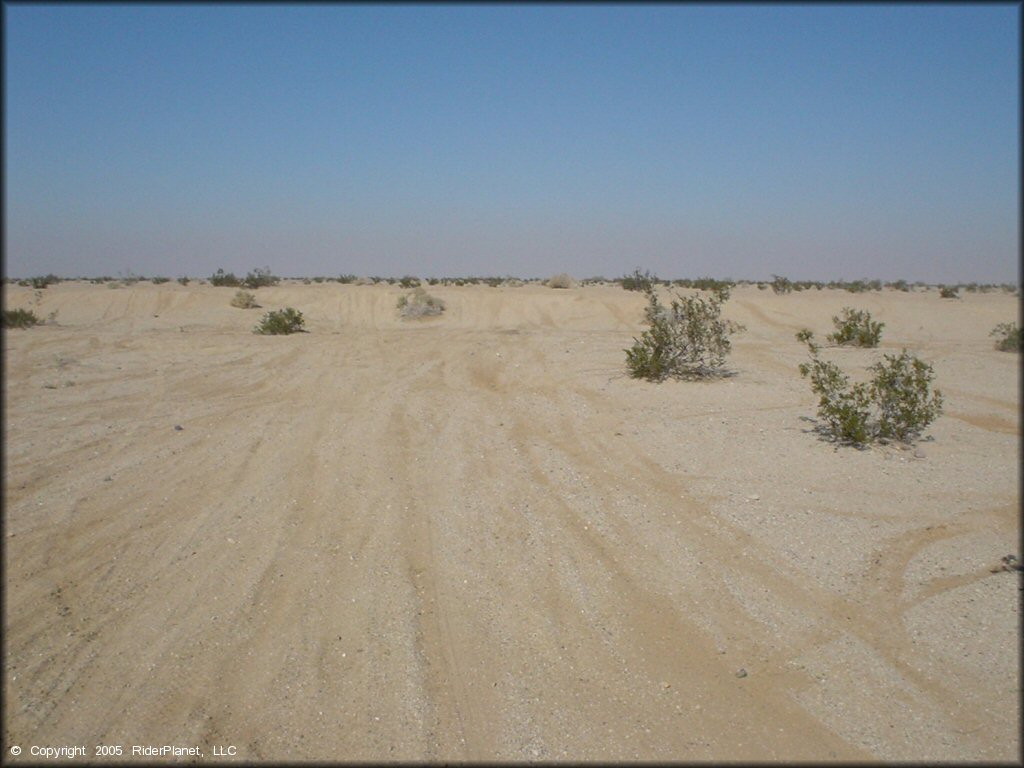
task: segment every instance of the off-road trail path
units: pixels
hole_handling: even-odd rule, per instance
[[[53,324],[4,332],[4,746],[54,745],[197,745],[211,762],[214,747],[235,746],[229,761],[1020,760],[1020,574],[999,570],[1001,556],[1019,552],[1019,355],[994,351],[989,330],[1017,317],[1017,297],[973,293],[956,302],[928,293],[812,291],[781,296],[749,286],[735,288],[725,313],[747,327],[733,339],[732,376],[717,381],[652,384],[626,378],[623,351],[642,330],[644,296],[613,286],[431,287],[448,305],[441,317],[405,323],[394,310],[399,287],[289,283],[256,291],[262,310],[233,309],[233,289],[143,283],[120,289],[69,281],[40,292],[7,285],[5,306],[59,312]],[[946,412],[915,446],[833,446],[813,431],[816,399],[796,369],[807,353],[792,335],[803,326],[824,337],[842,306],[863,307],[886,324],[880,350],[825,350],[855,376],[883,354],[907,347],[934,365]],[[271,338],[250,333],[263,311],[286,306],[303,311],[309,333]]]

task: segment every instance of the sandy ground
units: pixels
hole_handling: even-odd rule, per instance
[[[645,383],[625,377],[623,350],[642,329],[643,296],[614,286],[430,289],[449,304],[443,317],[408,323],[396,317],[397,287],[295,283],[256,291],[262,311],[232,308],[234,289],[145,283],[116,290],[77,281],[41,291],[5,285],[6,306],[58,313],[55,324],[4,332],[5,760],[26,760],[30,746],[173,745],[236,749],[235,760],[488,761],[615,760],[1020,760],[1020,574],[990,571],[1019,547],[1019,355],[995,351],[989,330],[1018,316],[1017,298],[999,293],[943,300],[936,293],[734,290],[725,315],[748,326],[734,341],[731,378],[708,383]],[[807,356],[793,333],[808,325],[822,338],[845,305],[866,309],[886,323],[881,350],[829,349],[824,354],[859,375],[884,352],[906,346],[934,365],[947,410],[915,447],[835,448],[812,431],[816,398],[796,368]],[[309,333],[285,338],[251,334],[263,310],[291,305],[305,313]]]

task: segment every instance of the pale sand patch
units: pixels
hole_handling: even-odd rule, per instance
[[[724,314],[748,327],[734,339],[733,378],[715,382],[650,384],[625,377],[623,350],[642,329],[643,296],[614,287],[429,287],[448,307],[442,316],[405,324],[394,309],[400,287],[288,283],[255,291],[263,309],[245,313],[229,306],[234,289],[172,283],[116,289],[71,281],[41,291],[5,285],[5,306],[57,312],[57,324],[5,333],[5,744],[160,744],[235,745],[242,760],[1019,760],[1019,574],[989,571],[1019,543],[1019,355],[994,351],[989,330],[1018,316],[1015,296],[967,293],[957,302],[929,293],[810,291],[780,296],[748,286],[735,289]],[[806,353],[793,334],[807,326],[823,338],[843,305],[864,308],[884,323],[882,352],[908,348],[934,364],[947,409],[920,444],[924,459],[894,446],[838,450],[812,432],[815,397],[796,370]],[[261,312],[286,306],[303,311],[309,333],[288,338],[251,334]],[[825,350],[846,369],[862,373],[881,351]]]

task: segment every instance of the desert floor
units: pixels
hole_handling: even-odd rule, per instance
[[[1019,314],[1011,295],[820,291],[778,295],[749,286],[735,288],[724,315],[747,325],[733,340],[732,377],[712,382],[643,383],[625,376],[623,351],[642,330],[644,296],[615,287],[431,287],[449,306],[442,317],[404,323],[395,314],[399,287],[288,283],[256,291],[262,309],[233,309],[234,289],[172,283],[118,288],[69,281],[41,291],[6,285],[4,306],[58,314],[53,324],[4,332],[5,749],[30,746],[169,745],[236,748],[236,760],[523,760],[1020,760],[1020,575],[998,570],[1001,556],[1019,552],[1019,354],[995,351],[989,331]],[[880,355],[906,347],[933,364],[946,411],[915,446],[836,447],[814,432],[816,397],[796,370],[807,354],[793,333],[807,325],[822,339],[847,304],[886,322],[880,350],[827,349],[822,353],[859,377]],[[286,306],[303,311],[309,334],[269,337],[250,332],[264,310]]]

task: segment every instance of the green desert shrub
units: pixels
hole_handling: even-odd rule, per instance
[[[633,273],[622,277],[619,282],[625,290],[643,292],[650,291],[658,281],[657,277],[648,271],[641,272],[639,268],[636,268]]]
[[[353,274],[342,274],[337,278],[337,282],[341,284],[346,284],[355,283],[357,279],[357,276]]]
[[[286,335],[299,332],[303,332],[304,320],[302,313],[290,307],[289,308],[267,312],[254,329],[254,333],[265,335]]]
[[[959,299],[958,288],[955,286],[939,286],[939,294],[941,298],[955,299]]]
[[[401,317],[405,319],[414,319],[423,317],[440,315],[446,309],[443,301],[429,294],[421,287],[417,286],[413,291],[400,297],[397,302],[397,308]]]
[[[547,281],[547,285],[552,288],[563,289],[571,288],[574,282],[572,277],[566,273],[560,273],[553,276]]]
[[[169,282],[171,278],[160,276],[150,278],[153,284],[161,284]]]
[[[819,396],[818,416],[826,433],[839,442],[860,445],[876,440],[895,440],[909,443],[941,414],[943,400],[940,390],[932,388],[934,373],[932,367],[904,350],[898,355],[884,355],[882,360],[868,368],[872,375],[870,381],[851,384],[849,377],[835,364],[821,359],[811,331],[803,329],[796,338],[807,345],[812,359],[799,366],[801,376],[810,378],[812,391]]]
[[[407,275],[399,279],[399,286],[405,289],[414,288],[420,286],[421,282],[417,277]]]
[[[190,278],[186,276],[183,276],[178,278],[177,282],[183,286],[187,286],[190,282]]]
[[[814,354],[810,363],[803,363],[800,367],[801,376],[810,377],[813,392],[819,396],[818,415],[830,435],[841,442],[861,445],[869,440],[870,397],[868,387],[865,383],[850,384],[849,378],[834,363],[822,360]]]
[[[723,298],[723,301],[728,299],[731,289],[735,286],[735,282],[731,280],[721,280],[704,277],[702,278],[692,279],[688,281],[688,287],[720,294]]]
[[[783,276],[773,274],[772,277],[773,278],[770,284],[774,293],[779,294],[785,294],[791,292],[793,289],[793,284],[789,279]]]
[[[280,282],[280,278],[272,274],[268,266],[262,269],[258,268],[249,272],[243,282],[244,286],[253,289],[276,285]]]
[[[21,309],[15,309],[13,310],[3,310],[2,317],[3,327],[8,328],[26,329],[42,322],[31,310]]]
[[[826,338],[832,343],[843,346],[877,347],[880,340],[883,323],[872,321],[870,312],[844,307],[840,315],[832,318],[837,331]]]
[[[239,289],[231,301],[231,306],[243,309],[258,308],[259,306],[253,293]]]
[[[1016,323],[1001,323],[994,328],[990,335],[997,337],[995,348],[1000,351],[1005,351],[1010,352],[1022,350],[1022,341],[1020,329]]]
[[[880,438],[896,439],[905,442],[917,436],[941,414],[943,399],[939,390],[930,388],[935,376],[932,367],[904,350],[898,355],[884,355],[883,360],[872,366],[871,397],[878,410],[876,433]]]
[[[47,287],[52,284],[60,283],[62,279],[58,276],[51,273],[44,276],[40,276],[32,277],[25,281],[20,282],[21,285],[29,285],[35,289],[42,289]]]
[[[210,285],[222,287],[237,287],[242,285],[242,281],[237,278],[233,273],[225,273],[223,269],[219,268],[214,275],[209,278]]]
[[[721,308],[726,298],[720,291],[707,298],[700,295],[686,297],[676,294],[667,308],[658,299],[655,290],[647,291],[648,305],[645,311],[645,318],[649,327],[626,353],[627,368],[631,377],[659,382],[669,378],[688,379],[717,377],[725,374],[724,362],[731,349],[729,336],[742,328],[737,324],[721,318]]]

